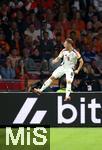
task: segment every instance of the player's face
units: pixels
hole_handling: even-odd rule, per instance
[[[63,44],[66,49],[67,44],[66,40]]]
[[[69,47],[69,44],[66,40],[64,43],[64,47],[67,48]]]

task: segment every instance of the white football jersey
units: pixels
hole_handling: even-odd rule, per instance
[[[70,52],[65,49],[63,49],[60,53],[58,57],[62,58],[63,60],[61,64],[62,66],[63,64],[64,69],[66,69],[70,68],[74,69],[77,63],[77,60],[81,57],[79,52],[78,51],[74,49]]]

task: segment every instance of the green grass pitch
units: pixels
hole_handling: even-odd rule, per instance
[[[102,128],[51,128],[50,131],[50,150],[102,150]],[[6,140],[5,133],[5,129],[0,129],[0,150],[40,150],[37,146],[37,149],[34,145],[28,146],[25,143],[25,146],[19,146],[21,145],[15,146],[5,146],[5,138]],[[48,150],[44,148],[43,150]]]
[[[51,150],[102,150],[102,128],[56,128],[58,129],[52,128],[50,132],[51,132]]]

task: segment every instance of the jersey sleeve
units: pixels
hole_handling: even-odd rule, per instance
[[[78,61],[81,57],[81,55],[77,50],[76,54]]]

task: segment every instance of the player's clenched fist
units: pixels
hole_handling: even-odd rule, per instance
[[[79,70],[75,70],[74,73],[77,74],[79,73]]]

